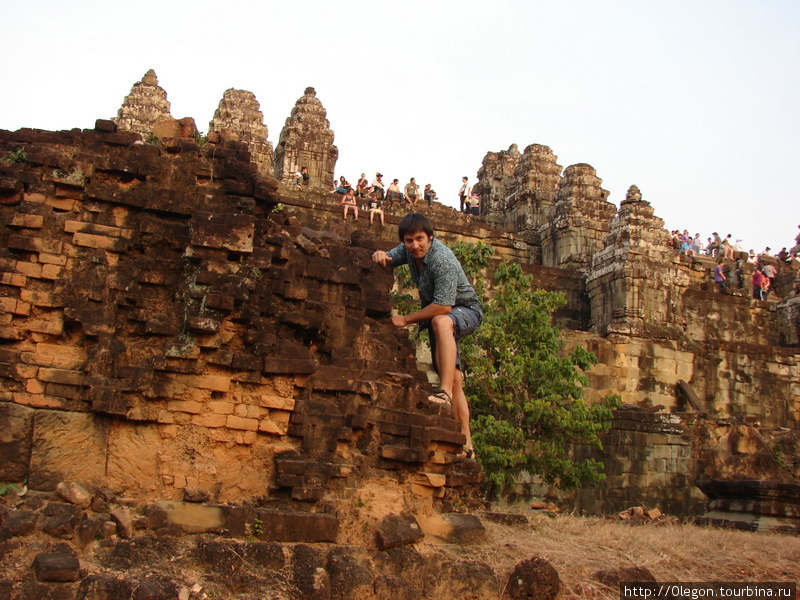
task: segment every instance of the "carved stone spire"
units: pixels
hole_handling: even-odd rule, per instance
[[[610,224],[617,211],[615,205],[607,200],[609,192],[601,188],[602,180],[591,165],[580,163],[566,168],[554,198],[555,202],[546,223],[540,230],[542,249],[542,261],[545,266],[573,269],[586,272],[591,268],[592,255],[603,248]]]
[[[275,176],[289,184],[296,180],[294,173],[299,172],[302,167],[307,167],[310,178],[310,188],[330,190],[333,180],[336,161],[338,157],[338,148],[333,144],[334,134],[326,117],[326,110],[316,96],[316,92],[313,87],[307,87],[303,96],[296,103],[281,132],[278,145],[275,152]]]
[[[274,176],[274,160],[272,143],[267,140],[268,132],[260,106],[253,93],[245,90],[231,89],[226,90],[209,124],[209,133],[214,132],[219,133],[223,138],[231,134],[241,141],[247,143],[251,156],[251,160],[258,166],[258,172],[262,175]]]
[[[538,228],[546,222],[548,211],[553,204],[562,169],[557,163],[557,158],[549,147],[538,144],[532,144],[526,147],[517,164],[515,175],[515,181],[510,194],[507,209],[507,227],[522,238],[534,243],[538,242]]]
[[[643,200],[638,188],[631,185],[616,215],[611,222],[605,248],[594,254],[592,268],[587,278],[587,289],[589,293],[593,328],[604,333],[641,334],[648,327],[657,324],[663,327],[676,326],[675,316],[682,313],[680,305],[683,291],[690,284],[686,272],[675,267],[675,253],[670,244],[663,220],[654,215],[654,210],[649,202]]]
[[[170,104],[167,99],[166,91],[158,85],[158,80],[154,70],[150,69],[144,76],[141,81],[134,84],[129,95],[125,98],[116,118],[112,119],[120,129],[136,132],[145,137],[153,132],[156,121],[172,120],[170,109]]]
[[[631,185],[627,191],[625,200],[621,203],[639,202],[643,201],[642,199],[642,195],[639,189],[636,185]]]
[[[503,226],[505,218],[505,211],[509,198],[510,191],[514,183],[514,174],[521,155],[516,144],[511,144],[508,150],[496,152],[488,152],[484,158],[482,165],[478,172],[478,181],[473,188],[473,192],[477,193],[480,197],[481,213],[488,221],[498,226]]]

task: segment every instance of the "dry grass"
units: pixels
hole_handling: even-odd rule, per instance
[[[624,567],[646,567],[659,582],[758,581],[800,581],[800,537],[787,535],[727,530],[683,524],[630,526],[620,521],[564,515],[553,518],[535,517],[527,527],[509,527],[485,522],[489,540],[485,546],[469,548],[468,553],[494,566],[503,581],[520,560],[536,556],[548,559],[558,571],[562,582],[559,598],[619,598],[619,590],[606,587],[594,580],[593,575],[597,570]]]

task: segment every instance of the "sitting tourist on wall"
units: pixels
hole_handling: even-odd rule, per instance
[[[345,195],[349,189],[351,189],[350,184],[346,180],[344,176],[340,176],[339,181],[334,191],[339,194]]]
[[[436,192],[432,188],[430,183],[427,183],[423,191],[423,197],[427,203],[429,207],[432,207],[433,201],[436,200]]]
[[[415,183],[415,178],[411,176],[409,183],[405,187],[405,199],[409,204],[413,206],[417,204],[419,200],[419,185]]]
[[[381,201],[384,199],[385,190],[385,186],[382,180],[382,174],[379,172],[377,172],[375,178],[372,183],[372,190],[376,195],[378,200]]]
[[[398,202],[402,202],[403,198],[403,194],[400,190],[399,185],[399,179],[394,179],[388,188],[387,192],[386,199],[389,203]]]
[[[370,186],[363,172],[357,183],[356,189],[357,191],[357,196],[360,198],[367,198],[370,191]]]
[[[382,209],[381,202],[377,197],[377,193],[373,192],[370,195],[369,201],[367,207],[368,207],[370,223],[373,223],[374,214],[378,214],[380,218],[380,223],[382,226],[385,225],[384,217],[384,213]]]
[[[355,195],[355,191],[351,188],[349,188],[346,193],[341,203],[343,206],[343,219],[346,220],[349,209],[352,208],[354,215],[354,222],[358,221],[358,206]]]

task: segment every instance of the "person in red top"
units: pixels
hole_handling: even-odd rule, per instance
[[[363,172],[357,183],[356,190],[357,188],[358,197],[362,198],[366,198],[368,195],[370,190],[370,186]]]
[[[763,300],[762,287],[764,276],[760,270],[756,268],[753,273],[752,278],[752,295],[753,299]]]

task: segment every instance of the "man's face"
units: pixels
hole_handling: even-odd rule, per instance
[[[406,249],[413,258],[419,260],[425,257],[431,246],[433,237],[428,235],[423,231],[416,231],[418,232],[408,233],[404,236],[404,244]]]

